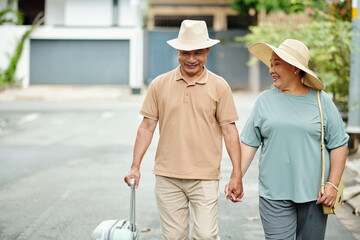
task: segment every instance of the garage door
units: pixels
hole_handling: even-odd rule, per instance
[[[82,85],[129,85],[129,40],[44,40],[32,39],[30,43],[30,84],[59,84]]]

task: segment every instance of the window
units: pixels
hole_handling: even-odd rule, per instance
[[[213,16],[155,16],[155,27],[176,27],[178,28],[183,20],[187,19],[196,20],[203,20],[206,22],[207,26],[209,29],[213,28]]]
[[[229,30],[234,29],[247,29],[250,24],[251,26],[251,17],[247,16],[231,15],[229,16],[227,16],[227,27]]]

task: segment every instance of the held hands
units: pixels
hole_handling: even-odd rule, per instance
[[[227,183],[224,190],[226,198],[231,200],[231,201],[235,203],[238,202],[242,202],[243,200],[241,199],[244,195],[241,177],[234,177],[232,175],[228,184]]]
[[[321,188],[319,189],[318,194],[318,199],[316,203],[317,204],[322,204],[330,208],[334,207],[336,199],[337,194],[337,190],[331,185],[329,184],[325,184],[325,187],[324,194],[321,194]]]
[[[126,182],[129,187],[130,185],[130,179],[135,178],[135,188],[138,188],[140,177],[140,173],[139,169],[132,167],[129,173],[124,177],[124,181]]]

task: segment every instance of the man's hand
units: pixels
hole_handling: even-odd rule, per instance
[[[241,163],[240,159],[241,155],[240,145],[238,132],[235,123],[232,123],[221,126],[222,133],[224,137],[225,146],[229,155],[233,166],[233,170],[230,179],[229,183],[225,186],[225,193],[227,198],[234,202],[242,202],[241,198],[243,197],[242,174],[241,167]]]
[[[241,176],[232,176],[234,175],[233,173],[228,184],[226,184],[225,188],[224,192],[225,191],[226,198],[231,200],[233,203],[240,202],[244,201],[241,199],[244,195],[242,181]]]
[[[144,117],[138,129],[136,140],[135,140],[133,160],[130,172],[124,177],[124,181],[130,186],[130,180],[131,178],[135,178],[135,188],[137,188],[139,184],[140,176],[140,166],[144,155],[150,144],[158,121],[145,117]]]
[[[140,176],[141,176],[140,172],[138,168],[133,168],[135,167],[131,168],[130,172],[124,177],[124,181],[128,184],[129,187],[130,185],[130,179],[135,178],[135,188],[137,188],[139,184]]]

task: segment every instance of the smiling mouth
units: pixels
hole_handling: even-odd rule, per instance
[[[278,77],[272,77],[274,83],[275,82],[280,78]]]
[[[185,64],[186,67],[191,68],[195,68],[200,64]]]

